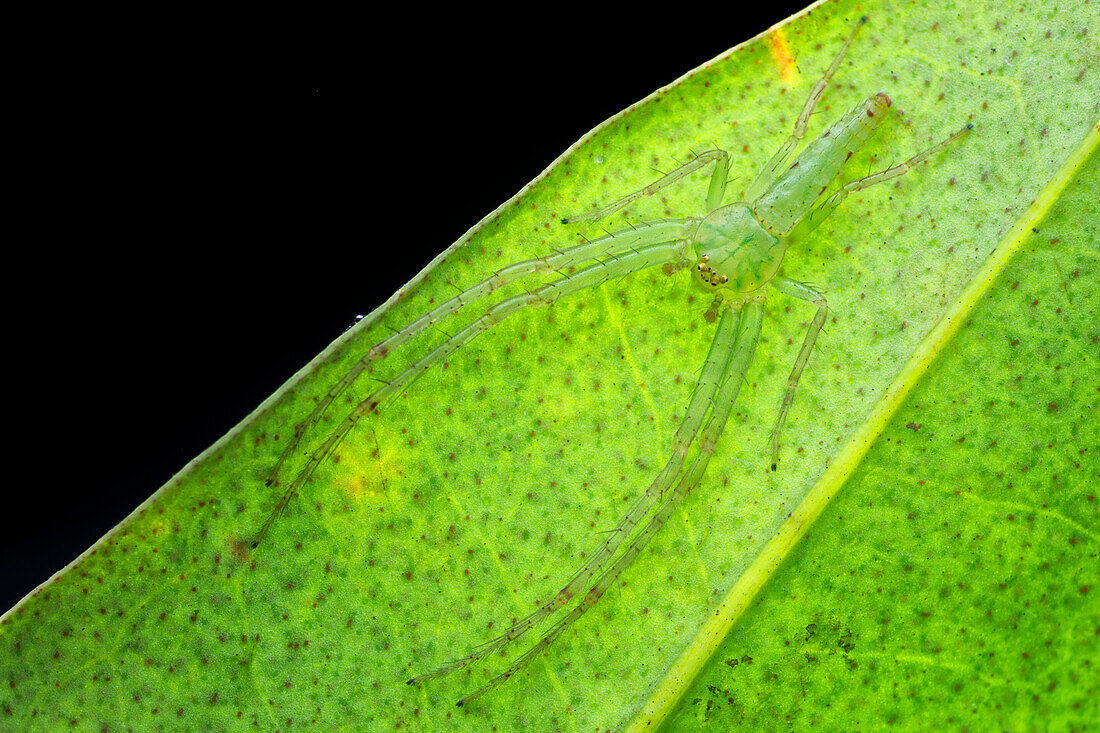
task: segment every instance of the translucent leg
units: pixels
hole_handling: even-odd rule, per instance
[[[856,35],[860,29],[867,21],[867,16],[860,18],[834,58],[831,64],[811,90],[797,119],[793,130],[788,138],[767,163],[747,189],[745,201],[754,201],[766,190],[790,161],[797,147],[804,137],[809,118]]]
[[[564,271],[581,263],[635,247],[659,241],[672,241],[686,236],[692,219],[672,219],[641,224],[634,228],[618,232],[542,257],[520,261],[502,268],[489,277],[462,291],[370,348],[318,402],[308,417],[295,428],[265,483],[269,487],[276,481],[284,463],[295,451],[305,433],[320,421],[328,407],[374,362],[384,357],[414,336],[447,316],[455,314],[463,306],[486,296],[521,277],[531,274]]]
[[[825,219],[852,193],[860,191],[875,185],[901,176],[908,172],[928,158],[948,147],[972,129],[973,124],[968,124],[943,141],[920,152],[904,162],[882,171],[862,178],[847,182],[818,208],[812,212],[808,218],[816,223]]]
[[[779,436],[794,398],[797,386],[817,338],[824,324],[827,313],[827,302],[824,296],[808,286],[781,276],[776,276],[770,283],[779,291],[792,297],[812,303],[817,306],[817,311],[808,329],[791,373],[788,379],[785,395],[771,433],[771,470],[776,470],[779,458]]]
[[[721,379],[732,356],[738,321],[737,313],[728,308],[717,328],[699,378],[693,390],[686,413],[673,439],[672,453],[664,468],[611,531],[611,535],[599,550],[552,598],[526,617],[512,625],[499,636],[477,648],[474,652],[439,669],[409,679],[408,685],[445,675],[462,668],[485,657],[521,635],[564,606],[596,578],[624,540],[672,485],[680,471],[688,449],[694,440],[705,415],[713,401]]]
[[[708,190],[707,203],[708,212],[720,207],[725,191],[729,162],[729,154],[722,150],[713,150],[701,154],[652,183],[606,206],[595,211],[564,218],[561,223],[572,223],[578,221],[599,219],[609,215],[640,198],[651,195],[697,170],[711,163],[715,165]]]
[[[489,307],[482,316],[467,325],[358,404],[355,408],[310,456],[294,480],[290,483],[277,503],[275,508],[251,544],[252,549],[257,547],[274,521],[292,496],[309,478],[318,465],[330,454],[362,417],[374,411],[380,404],[406,387],[432,366],[511,314],[525,307],[551,304],[564,295],[601,284],[610,278],[621,277],[646,268],[682,258],[685,243],[677,241],[648,245],[588,266],[525,293],[507,298]]]
[[[645,545],[663,526],[687,494],[699,484],[730,414],[759,338],[763,310],[761,302],[751,302],[744,307],[733,354],[716,397],[710,417],[699,436],[699,450],[691,465],[674,489],[640,533],[612,566],[605,571],[573,610],[554,624],[533,647],[516,660],[510,667],[473,693],[458,701],[457,705],[462,706],[488,692],[508,679],[541,653],[600,599],[626,568],[630,566]]]

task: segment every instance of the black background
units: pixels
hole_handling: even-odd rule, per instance
[[[442,17],[422,6],[393,9],[384,17],[184,18],[139,19],[140,31],[124,31],[134,19],[79,19],[60,36],[45,35],[14,74],[7,107],[20,132],[10,140],[19,162],[5,269],[9,428],[0,538],[0,611],[5,610],[96,541],[191,459],[225,433],[356,319],[375,308],[478,220],[516,192],[586,131],[657,88],[800,9],[799,3],[771,3],[766,7],[722,16],[701,5],[622,6],[613,16],[561,15],[529,7],[527,19]]]

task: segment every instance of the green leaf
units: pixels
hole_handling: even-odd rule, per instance
[[[225,728],[239,721],[265,729],[440,727],[598,729],[624,726],[667,688],[662,681],[766,544],[873,419],[883,419],[881,435],[798,547],[788,553],[673,711],[676,728],[723,720],[754,725],[971,725],[976,728],[1079,727],[1095,718],[1097,500],[1097,315],[1097,156],[1058,176],[1096,133],[1098,72],[1094,6],[1082,3],[1049,11],[991,5],[956,9],[826,4],[698,69],[598,128],[330,348],[65,571],[5,615],[0,630],[0,710],[19,730]],[[705,481],[602,601],[515,679],[460,711],[453,704],[508,664],[501,658],[410,688],[403,681],[464,654],[556,591],[661,466],[713,330],[700,316],[709,303],[687,280],[651,271],[585,291],[547,308],[522,311],[474,340],[358,425],[288,506],[255,552],[247,544],[274,507],[281,489],[263,486],[284,444],[320,398],[370,346],[478,278],[512,262],[577,242],[579,228],[558,219],[637,188],[693,151],[720,145],[734,153],[733,176],[742,187],[787,134],[807,92],[859,14],[871,16],[811,124],[811,136],[867,94],[884,89],[903,111],[850,167],[900,160],[973,120],[975,132],[911,176],[853,197],[784,266],[788,275],[823,285],[832,310],[788,420],[781,471],[767,472],[767,434],[811,309],[772,293],[762,344]],[[955,337],[929,350],[926,338],[959,304],[967,284],[1023,221],[1036,229]],[[479,314],[471,306],[377,363],[350,391],[356,401]],[[631,221],[701,213],[707,182],[701,174],[625,212]],[[889,422],[874,410],[914,354],[937,356]],[[283,470],[284,483],[351,409],[342,396]],[[1045,219],[1031,203],[1070,183]]]

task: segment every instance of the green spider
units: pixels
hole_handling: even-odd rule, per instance
[[[289,501],[360,420],[407,387],[423,373],[513,313],[529,306],[549,305],[562,297],[658,265],[669,275],[691,267],[693,285],[715,295],[705,317],[717,323],[711,346],[673,442],[672,454],[659,474],[612,530],[608,539],[551,599],[496,637],[456,661],[407,681],[411,686],[459,670],[504,647],[580,596],[580,601],[509,667],[457,703],[460,707],[505,682],[542,652],[599,600],[703,477],[734,404],[759,339],[765,301],[769,288],[817,307],[790,375],[769,441],[773,471],[779,462],[779,438],[799,381],[827,315],[827,301],[820,291],[777,273],[789,248],[795,246],[851,194],[901,176],[953,143],[973,127],[969,124],[943,141],[884,171],[846,182],[824,201],[818,202],[850,156],[860,149],[883,119],[892,102],[884,93],[872,95],[848,112],[794,157],[815,107],[860,28],[867,22],[861,18],[808,96],[789,136],[747,188],[743,202],[724,203],[730,155],[721,149],[704,152],[654,182],[600,209],[563,219],[562,223],[601,219],[705,167],[712,166],[704,216],[648,221],[552,254],[507,265],[423,315],[372,347],[318,402],[314,410],[295,431],[266,481],[270,487],[305,435],[319,422],[328,408],[369,366],[430,326],[509,283],[531,274],[563,272],[558,279],[498,302],[362,400],[310,455],[250,544],[255,550]],[[650,519],[616,559],[616,551],[648,515]],[[694,443],[698,450],[685,470],[686,455]]]

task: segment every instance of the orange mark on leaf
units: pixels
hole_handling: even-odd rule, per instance
[[[780,79],[787,84],[794,79],[796,72],[796,66],[785,36],[784,28],[780,27],[768,35],[768,45],[771,56],[779,73]]]

